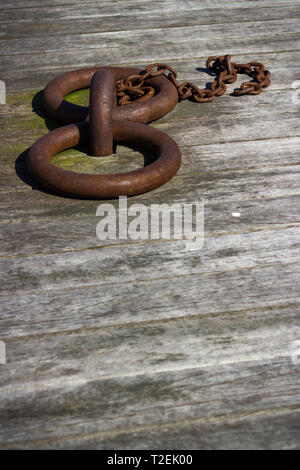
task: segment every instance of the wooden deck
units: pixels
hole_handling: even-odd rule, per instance
[[[0,105],[1,133],[1,258],[0,339],[6,343],[7,364],[0,364],[0,448],[41,449],[179,449],[300,448],[300,355],[291,356],[295,342],[300,340],[300,147],[299,108],[292,83],[300,79],[300,4],[295,0],[232,0],[224,2],[216,0],[132,0],[74,1],[0,0],[0,35],[1,77],[7,88],[7,105]],[[56,124],[42,113],[39,93],[52,78],[68,70],[93,65],[144,65],[156,61],[166,62],[179,71],[179,80],[191,80],[202,86],[212,79],[203,70],[207,56],[231,53],[235,62],[261,61],[272,73],[272,85],[262,95],[234,98],[229,93],[211,103],[199,104],[184,101],[171,113],[152,125],[173,137],[183,152],[183,165],[174,179],[159,189],[131,199],[129,203],[193,203],[205,200],[205,245],[199,252],[186,251],[183,241],[101,242],[96,236],[98,202],[67,199],[48,194],[30,181],[25,169],[26,149]],[[143,165],[142,155],[124,148],[100,164],[73,149],[54,159],[59,166],[82,171],[122,171]],[[75,103],[87,102],[87,91],[70,96]]]

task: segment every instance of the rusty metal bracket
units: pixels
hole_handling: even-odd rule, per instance
[[[244,64],[235,64],[230,61],[231,56],[210,57],[207,61],[207,68],[217,76],[209,89],[200,89],[194,84],[189,82],[177,83],[177,72],[168,65],[157,63],[148,65],[145,70],[134,68],[106,67],[96,67],[72,71],[57,77],[48,84],[43,93],[43,104],[46,111],[58,121],[66,125],[50,132],[37,141],[29,150],[27,164],[30,174],[43,186],[61,195],[92,199],[116,198],[121,195],[134,195],[154,189],[165,183],[175,175],[181,165],[181,153],[176,143],[167,134],[146,125],[171,111],[181,99],[191,98],[198,102],[210,101],[226,92],[226,83],[234,83],[238,73],[245,73],[251,77],[253,81],[243,83],[240,89],[233,92],[236,96],[260,94],[263,87],[270,85],[270,72],[264,69],[263,64],[256,62]],[[114,143],[132,146],[152,151],[156,157],[155,161],[143,168],[131,172],[109,175],[82,174],[64,170],[51,163],[51,158],[61,151],[83,144],[88,145],[92,156],[101,157],[112,154]],[[74,90],[90,87],[90,100],[89,107],[75,105],[64,100],[64,96]]]

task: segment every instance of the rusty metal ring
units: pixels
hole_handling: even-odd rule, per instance
[[[158,130],[143,124],[126,121],[113,121],[113,135],[115,142],[120,144],[150,150],[158,157],[155,161],[147,166],[133,171],[117,174],[85,174],[64,170],[52,164],[50,159],[57,153],[80,144],[87,144],[89,137],[88,123],[72,124],[55,129],[38,140],[29,150],[27,162],[29,172],[34,179],[38,181],[41,185],[58,194],[81,198],[96,199],[116,198],[121,195],[131,196],[151,190],[160,186],[172,178],[179,169],[181,162],[181,153],[176,143],[166,134]]]
[[[48,84],[43,93],[43,104],[45,109],[54,119],[65,124],[84,121],[88,119],[89,108],[71,103],[64,100],[64,96],[69,93],[76,90],[89,87],[94,73],[102,70],[106,70],[112,72],[116,81],[124,79],[132,75],[137,75],[143,71],[137,68],[107,67],[94,67],[68,72],[55,78]],[[148,100],[144,100],[115,108],[113,114],[114,120],[128,120],[137,122],[148,123],[157,119],[168,113],[175,107],[178,102],[178,94],[176,89],[167,77],[162,75],[146,79],[145,84],[154,88],[156,92],[155,96]]]

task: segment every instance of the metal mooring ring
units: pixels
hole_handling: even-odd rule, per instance
[[[69,72],[55,78],[48,84],[43,93],[43,105],[47,112],[55,119],[66,124],[88,120],[89,108],[71,103],[64,100],[65,95],[76,90],[90,87],[93,75],[97,72],[105,70],[111,72],[114,76],[116,82],[129,76],[139,74],[143,70],[135,68],[107,67],[93,67]],[[149,78],[145,81],[145,85],[153,87],[156,93],[151,99],[118,107],[114,109],[113,116],[115,120],[130,120],[136,122],[148,123],[157,119],[168,113],[175,107],[178,102],[178,94],[176,89],[167,77],[161,75],[157,77]]]
[[[29,150],[27,164],[30,174],[46,188],[63,195],[92,199],[116,198],[121,195],[133,195],[149,191],[162,185],[175,175],[181,165],[181,153],[176,143],[164,133],[144,124],[159,118],[173,109],[178,101],[177,90],[165,76],[157,76],[145,80],[145,84],[157,93],[151,98],[123,106],[116,107],[116,81],[138,73],[140,69],[109,67],[99,67],[70,72],[54,79],[44,90],[43,99],[45,110],[56,119],[64,123],[79,122],[79,124],[72,124],[53,130],[36,142]],[[59,152],[84,143],[89,145],[91,154],[100,157],[111,154],[114,141],[119,144],[152,151],[158,158],[148,166],[134,171],[109,175],[84,174],[64,170],[51,163],[51,158]],[[89,108],[75,105],[64,101],[64,95],[72,91],[91,86]]]
[[[135,146],[152,151],[158,157],[155,161],[147,166],[134,171],[118,174],[107,175],[83,174],[64,170],[51,163],[51,158],[59,152],[84,143],[88,142],[88,123],[72,124],[58,128],[50,132],[37,141],[31,148],[28,155],[28,168],[33,178],[37,180],[45,187],[60,194],[64,195],[90,199],[98,199],[115,198],[121,195],[133,195],[149,191],[160,186],[165,183],[175,175],[181,165],[181,153],[176,143],[163,132],[143,124],[126,121],[114,121],[113,126],[113,138],[118,144]]]

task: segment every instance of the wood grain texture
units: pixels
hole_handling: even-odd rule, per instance
[[[262,200],[278,197],[287,197],[299,195],[299,166],[284,167],[283,168],[265,169],[246,171],[211,173],[193,173],[189,175],[178,176],[162,187],[154,191],[139,196],[129,200],[129,204],[133,202],[140,202],[148,206],[151,204],[164,202],[169,204],[173,203],[186,204],[203,203],[207,204],[218,203],[234,203],[238,204],[242,201],[258,199]],[[41,191],[39,185],[35,191],[35,183],[32,188],[26,184],[18,181],[14,178],[3,178],[4,192],[0,202],[1,212],[0,223],[17,222],[25,222],[48,218],[65,217],[72,215],[79,217],[89,215],[95,216],[95,225],[98,220],[95,215],[100,201],[90,201],[70,199],[65,199],[63,204],[60,204],[61,198]],[[110,203],[118,208],[119,200],[115,200]],[[90,228],[95,232],[95,226]]]
[[[40,37],[37,42],[35,38],[11,39],[8,40],[2,39],[0,43],[0,53],[5,56],[12,54],[26,58],[27,54],[33,55],[41,53],[54,52],[73,51],[97,49],[116,48],[124,50],[128,47],[134,48],[141,43],[145,49],[153,43],[161,43],[162,39],[166,37],[166,31],[163,26],[162,28],[148,29],[142,28],[138,30],[110,32],[88,33],[69,35],[64,34],[53,36],[50,44],[48,37]],[[173,44],[177,48],[179,44],[183,48],[190,43],[192,45],[196,40],[200,44],[205,41],[212,39],[226,38],[231,37],[231,39],[244,36],[257,38],[266,35],[266,27],[267,29],[267,37],[273,34],[282,35],[288,35],[297,34],[299,29],[299,17],[289,19],[288,24],[286,19],[280,20],[272,20],[256,22],[247,22],[235,23],[233,28],[232,23],[223,24],[221,29],[219,24],[212,24],[208,25],[168,28],[168,32],[167,41],[168,45]]]
[[[17,55],[11,54],[1,56],[2,65],[4,70],[8,70],[17,59],[19,70],[26,72],[32,70],[46,70],[57,69],[62,66],[72,68],[78,68],[78,56],[81,50],[82,57],[81,66],[86,67],[99,63],[100,58],[103,64],[117,63],[121,65],[128,64],[128,57],[130,57],[130,63],[151,63],[159,60],[160,62],[183,58],[196,58],[201,50],[201,56],[219,55],[220,50],[224,51],[230,50],[233,55],[255,53],[257,55],[268,52],[271,48],[273,52],[289,51],[294,49],[299,50],[300,46],[300,33],[288,33],[276,36],[272,33],[259,36],[254,35],[249,38],[242,36],[226,38],[221,37],[202,39],[198,37],[193,40],[187,39],[179,42],[175,41],[171,42],[165,40],[165,34],[161,34],[157,40],[147,43],[147,47],[142,43],[126,44],[122,46],[102,47],[95,43],[95,47],[82,49],[81,48],[60,50],[40,52],[33,54],[29,52]],[[164,47],[160,48],[161,41],[165,41]]]
[[[205,245],[201,247],[200,240],[155,242],[147,241],[134,245],[109,246],[105,249],[84,250],[67,253],[36,255],[33,263],[32,257],[17,257],[0,260],[0,269],[3,273],[3,284],[0,288],[0,296],[13,294],[17,284],[19,294],[29,291],[35,290],[51,291],[57,289],[71,288],[105,284],[116,284],[151,280],[157,278],[197,275],[223,271],[230,271],[276,264],[290,263],[300,261],[299,239],[300,225],[280,230],[254,232],[247,234],[226,235],[206,238]]]
[[[7,104],[0,106],[1,159],[0,216],[0,339],[6,341],[7,363],[0,366],[0,448],[39,449],[300,449],[300,365],[292,354],[300,337],[300,211],[299,171],[300,161],[299,104],[295,101],[296,81],[300,79],[300,53],[299,4],[292,0],[230,0],[225,4],[216,0],[164,0],[82,1],[0,1],[0,44],[1,78],[7,85]],[[203,247],[192,250],[184,240],[101,240],[96,237],[96,208],[100,202],[62,198],[44,191],[26,173],[26,152],[35,140],[58,125],[43,112],[40,92],[51,79],[68,70],[91,65],[144,65],[161,60],[177,69],[179,81],[190,80],[202,87],[213,79],[205,71],[206,56],[231,53],[235,62],[261,61],[272,73],[272,85],[259,96],[235,98],[230,95],[236,85],[228,86],[228,94],[208,104],[182,103],[152,126],[168,133],[181,147],[184,164],[174,179],[155,191],[129,199],[128,203],[205,203],[205,238]],[[120,146],[117,154],[100,163],[73,148],[54,158],[56,165],[75,171],[114,173],[144,166],[151,156]],[[88,102],[88,90],[71,94],[68,99],[83,105]],[[118,200],[112,202],[119,218]]]
[[[0,324],[3,340],[7,337],[65,331],[69,332],[87,327],[92,328],[160,319],[164,319],[194,315],[206,316],[235,311],[242,311],[255,308],[264,309],[268,307],[294,305],[299,305],[299,281],[300,267],[298,261],[236,270],[224,269],[218,272],[178,276],[167,276],[146,281],[125,282],[117,284],[95,284],[82,287],[40,291],[37,283],[36,290],[20,295],[16,293],[0,298],[1,313]]]
[[[264,360],[275,361],[282,357],[288,358],[293,341],[298,338],[300,326],[299,317],[299,305],[268,307],[256,310],[255,308],[242,311],[235,311],[225,314],[179,317],[161,320],[151,320],[133,324],[119,324],[94,328],[26,336],[11,337],[7,339],[9,364],[14,364],[13,370],[2,371],[1,394],[18,394],[23,390],[44,390],[50,387],[57,387],[70,382],[74,384],[102,378],[119,378],[152,373],[156,374],[170,370],[177,371],[187,369],[206,369],[218,365],[229,365],[233,363]],[[127,341],[130,341],[130,349],[125,348]],[[237,335],[237,323],[241,324]],[[24,384],[24,372],[28,380]]]
[[[75,211],[76,207],[72,207],[67,213],[59,212],[53,208],[44,218],[42,214],[34,219],[24,216],[20,219],[3,222],[0,227],[2,242],[0,248],[0,259],[8,259],[12,257],[36,255],[41,253],[56,254],[94,248],[98,248],[120,244],[124,245],[135,244],[136,240],[101,240],[96,237],[96,225],[100,219],[91,211],[90,215]],[[204,209],[205,217],[205,236],[224,234],[249,233],[261,230],[274,230],[282,228],[299,226],[300,222],[299,207],[300,195],[277,197],[263,200],[260,198],[252,200],[214,203],[205,205]],[[233,212],[239,212],[241,217],[232,217]]]
[[[211,25],[219,25],[219,28],[224,23],[232,25],[232,29],[235,30],[235,24],[241,22],[256,21],[254,22],[281,20],[285,20],[299,16],[299,4],[286,5],[285,8],[275,5],[256,5],[256,7],[228,7],[225,9],[218,9],[218,14],[216,18],[216,10],[213,5],[209,5],[205,8],[201,8],[202,2],[198,2],[197,7],[202,9],[200,11],[194,10],[192,15],[189,9],[182,10],[178,9],[171,12],[167,10],[161,10],[159,16],[156,12],[149,9],[141,14],[131,10],[131,14],[126,16],[118,11],[114,15],[106,16],[100,14],[82,17],[59,17],[56,15],[44,15],[38,21],[36,16],[33,20],[28,19],[27,24],[20,28],[19,19],[15,17],[15,21],[4,22],[0,26],[1,39],[15,39],[41,37],[50,37],[62,35],[66,30],[69,34],[74,34],[79,35],[88,33],[110,32],[140,30],[144,28],[146,23],[153,28],[167,28],[188,26]]]
[[[294,449],[298,447],[299,417],[299,375],[287,357],[277,359],[270,361],[250,361],[204,368],[169,371],[148,374],[144,372],[136,376],[87,381],[76,383],[70,382],[57,387],[38,390],[17,392],[3,399],[2,421],[11,434],[3,448],[114,448],[191,448],[208,448],[233,447],[228,438],[232,436],[237,447],[271,448],[284,446]],[[31,429],[31,435],[22,433],[23,426]],[[269,431],[273,424],[277,427],[271,438]],[[241,428],[243,433],[238,437],[236,432]],[[46,425],[40,427],[41,418]],[[57,393],[60,397],[59,401],[54,398]],[[251,430],[256,427],[253,438]],[[158,441],[160,434],[164,442]],[[23,400],[26,404],[26,410],[22,405]],[[282,380],[286,384],[282,390]],[[22,425],[19,417],[22,412]],[[213,441],[209,440],[214,432]]]

